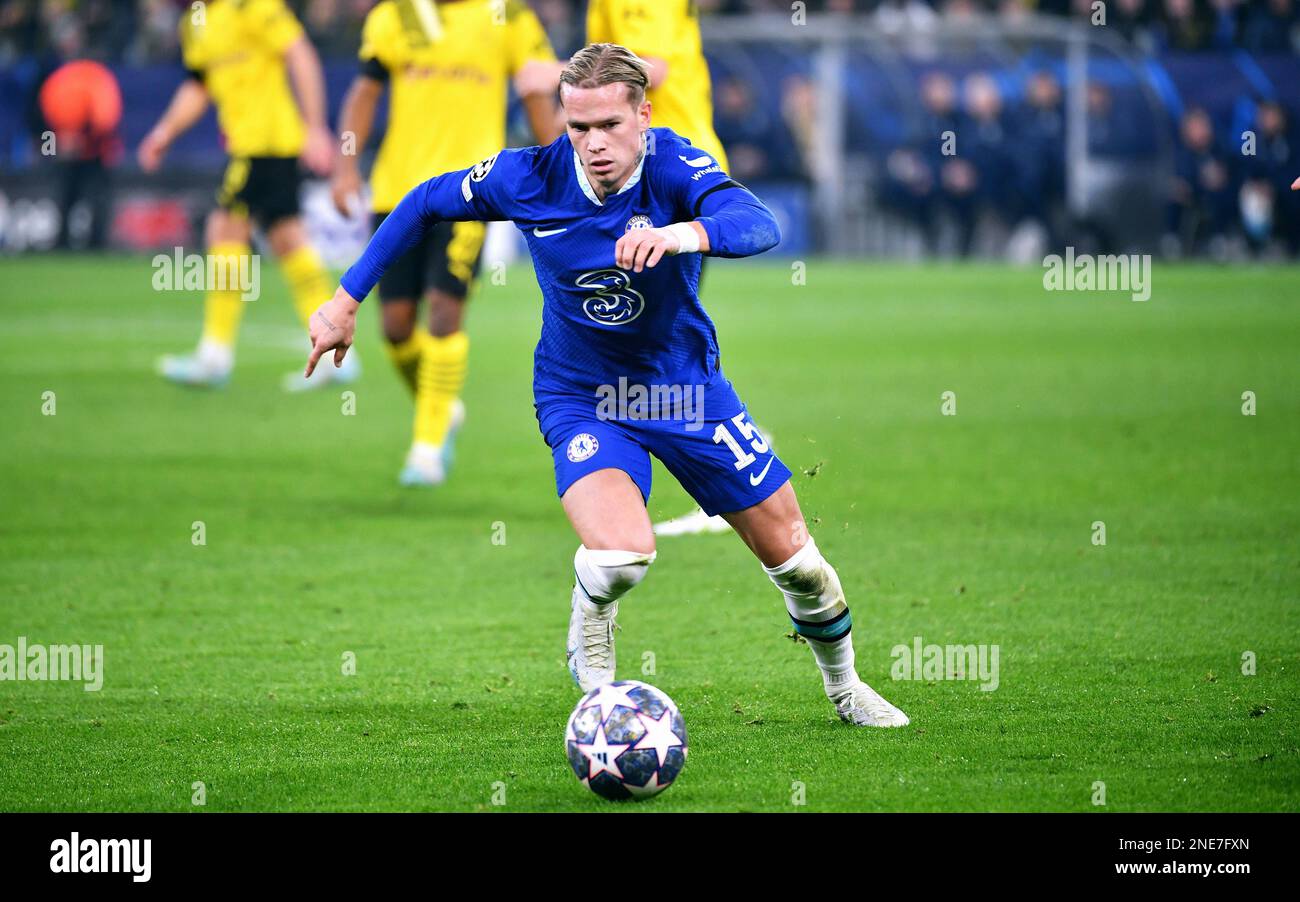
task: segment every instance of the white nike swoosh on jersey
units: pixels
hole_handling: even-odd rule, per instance
[[[713,162],[711,157],[706,155],[693,159],[687,159],[684,155],[679,155],[679,159],[693,167],[700,168],[710,165]]]
[[[566,231],[568,227],[550,230],[543,230],[539,228],[534,228],[534,235],[539,238],[546,237],[561,233]]]
[[[762,471],[756,476],[752,475],[749,478],[752,486],[757,486],[762,482],[771,466],[774,459],[774,455],[768,458],[769,459]]]

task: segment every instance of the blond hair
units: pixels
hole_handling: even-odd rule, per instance
[[[560,76],[560,84],[578,88],[598,88],[609,84],[622,83],[628,86],[629,100],[634,107],[640,107],[650,83],[650,68],[644,61],[626,47],[611,43],[595,43],[587,46],[573,55]]]

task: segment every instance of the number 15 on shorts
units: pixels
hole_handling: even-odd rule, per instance
[[[754,453],[747,451],[727,427],[727,423],[719,423],[712,436],[714,444],[725,443],[736,458],[734,465],[737,472],[744,469],[756,461],[756,454],[763,454],[769,452],[769,447],[752,422],[746,419],[747,415],[742,411],[730,420],[744,439],[748,441]]]

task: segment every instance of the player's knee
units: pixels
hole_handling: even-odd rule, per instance
[[[282,258],[295,251],[306,243],[306,233],[301,221],[297,216],[284,217],[276,221],[266,232],[267,241],[274,255],[278,258]]]
[[[575,574],[582,588],[590,598],[596,601],[605,602],[616,600],[640,583],[656,557],[656,551],[594,550],[580,546],[574,558]]]
[[[385,340],[391,345],[402,345],[408,341],[413,333],[413,327],[409,326],[403,327],[398,325],[393,327],[385,326],[384,331]]]
[[[208,246],[220,243],[237,242],[246,242],[248,238],[248,225],[245,219],[218,208],[208,215],[205,225],[205,240]]]
[[[463,322],[465,299],[441,290],[432,289],[426,294],[429,310],[429,331],[436,337],[444,337],[460,330]]]
[[[765,568],[774,584],[785,593],[807,599],[820,599],[831,603],[842,597],[842,590],[837,573],[828,561],[822,556],[813,539],[809,537],[805,545],[783,564],[773,568]]]
[[[408,341],[413,333],[415,324],[414,304],[390,303],[383,305],[382,326],[385,339],[389,344],[399,345]],[[402,309],[409,306],[409,310]]]

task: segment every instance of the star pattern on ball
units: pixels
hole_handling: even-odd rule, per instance
[[[656,751],[658,766],[662,767],[671,748],[685,745],[672,729],[672,711],[666,709],[657,720],[643,711],[637,714],[647,732],[633,745],[637,750],[652,748]]]
[[[623,776],[617,764],[617,757],[629,748],[629,744],[610,744],[607,740],[603,722],[597,728],[596,735],[591,743],[578,742],[577,746],[588,762],[589,768],[587,777],[588,782],[603,772],[607,772],[621,781]]]
[[[599,706],[602,722],[607,720],[615,707],[622,706],[635,711],[639,709],[639,704],[633,699],[628,696],[628,692],[636,688],[636,685],[625,685],[605,684],[599,687],[597,694],[584,704],[583,707]]]
[[[659,780],[659,773],[655,771],[644,786],[638,786],[631,784],[625,784],[626,790],[635,798],[650,798],[662,791],[665,787]]]

